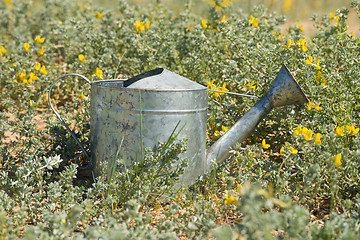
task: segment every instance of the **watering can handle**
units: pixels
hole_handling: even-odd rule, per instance
[[[49,104],[51,108],[57,117],[62,123],[76,141],[81,148],[83,152],[90,160],[89,164],[85,165],[86,166],[81,166],[78,164],[80,169],[86,169],[90,166],[91,160],[89,153],[85,150],[84,146],[82,145],[78,139],[75,134],[64,121],[56,110],[51,102],[51,91],[56,82],[62,78],[68,76],[77,76],[82,78],[88,82],[90,85],[91,83],[91,81],[89,79],[82,75],[74,73],[68,73],[70,74],[66,74],[59,77],[54,81],[50,87],[48,94],[48,98]]]

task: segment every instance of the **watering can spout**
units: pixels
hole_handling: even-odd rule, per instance
[[[212,168],[214,163],[222,163],[228,155],[230,150],[238,143],[243,142],[252,132],[258,124],[273,108],[283,106],[297,104],[302,104],[308,102],[308,100],[299,85],[285,65],[283,65],[269,89],[265,95],[239,120],[216,142],[206,151],[205,170],[208,171]]]

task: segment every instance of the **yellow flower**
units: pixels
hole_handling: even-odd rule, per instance
[[[295,129],[294,133],[297,137],[301,132],[302,134],[302,128],[299,126],[297,126],[296,131]]]
[[[305,52],[309,49],[308,48],[305,44],[301,46],[302,51]]]
[[[229,129],[229,127],[226,127],[222,126],[222,130],[225,134]]]
[[[248,21],[250,25],[251,23],[251,26],[254,22],[255,18],[251,15]]]
[[[303,135],[304,135],[304,139],[307,141],[309,141],[311,138],[313,134],[312,130],[308,129],[304,127],[302,131]]]
[[[38,34],[35,39],[35,43],[43,43],[45,39],[40,37]]]
[[[35,66],[35,70],[40,71],[41,67],[41,64],[39,63],[38,62]]]
[[[282,9],[285,13],[287,13],[291,10],[293,3],[293,1],[291,0],[284,0],[283,4]]]
[[[358,133],[360,128],[355,128],[355,126],[351,125],[349,126],[345,126],[345,130],[349,133],[347,134],[356,135]]]
[[[283,41],[283,34],[280,34],[279,39],[281,41]]]
[[[268,149],[270,146],[270,144],[266,144],[265,139],[263,139],[262,142],[262,146],[264,149]]]
[[[321,144],[321,134],[319,133],[317,133],[314,138],[314,142],[317,144]]]
[[[6,4],[8,4],[12,1],[10,0],[4,0],[5,5]]]
[[[290,151],[294,154],[297,154],[298,152],[298,150],[297,150],[292,147],[290,147]]]
[[[96,18],[99,19],[102,17],[101,13],[100,12],[96,12]]]
[[[94,76],[95,75],[100,79],[102,79],[102,74],[103,74],[102,70],[101,70],[97,67],[94,73],[93,71]]]
[[[213,136],[213,138],[217,138],[221,136],[220,131],[216,130],[215,129]]]
[[[302,24],[299,28],[299,29],[301,32],[304,31],[303,25]]]
[[[319,111],[323,108],[320,107],[321,102],[318,103],[314,106],[315,110]]]
[[[39,104],[39,100],[35,103],[31,100],[29,100],[29,103],[31,104],[29,104],[31,108],[37,107]]]
[[[41,46],[41,50],[38,51],[38,52],[39,55],[43,55],[45,51],[44,52],[44,48],[45,47]]]
[[[80,100],[84,100],[85,98],[84,94],[82,91],[80,95],[77,95],[77,96]]]
[[[283,156],[284,152],[285,151],[284,146],[282,146],[279,153],[280,156]]]
[[[344,127],[337,126],[335,130],[333,131],[332,132],[336,134],[337,137],[343,136],[344,134]]]
[[[253,27],[257,28],[258,26],[259,19],[257,18],[255,18],[253,25]]]
[[[27,83],[26,74],[26,72],[20,72],[19,71],[18,76],[21,82],[22,81],[23,83]]]
[[[228,92],[229,91],[226,87],[226,83],[223,83],[222,88],[221,86],[220,91],[223,91]],[[222,96],[224,93],[221,93]]]
[[[320,71],[321,67],[319,64],[319,60],[317,60],[315,67],[318,71],[319,69]]]
[[[229,0],[225,0],[221,2],[222,7],[223,6],[227,6],[231,4],[231,1]]]
[[[203,20],[205,19],[201,20],[201,26],[205,29],[209,28],[208,27],[208,25],[207,25],[205,20]]]
[[[3,54],[7,53],[7,51],[1,44],[0,51],[0,53],[5,53]]]
[[[42,65],[41,69],[41,73],[45,75],[47,75],[48,74],[48,70],[46,69],[45,65]]]
[[[307,104],[307,110],[310,110],[313,105],[313,103],[309,101]]]
[[[251,90],[252,89],[256,91],[259,87],[257,83],[258,82],[253,81],[252,80],[250,84],[246,84],[246,87]]]
[[[32,72],[30,72],[28,82],[31,83],[36,80],[37,80],[37,76]]]
[[[225,22],[225,17],[226,19],[225,14],[221,19],[220,21],[223,22]]]
[[[237,184],[237,191],[239,192],[242,187],[241,184]]]
[[[320,86],[324,87],[326,82],[325,78],[323,76],[320,81],[321,81],[321,82]]]
[[[334,14],[330,12],[328,16],[329,16],[330,21],[332,21],[334,18]]]
[[[83,63],[87,60],[86,59],[83,54],[79,54],[78,57],[78,59],[81,60],[79,61]]]
[[[145,29],[148,30],[150,29],[150,22],[146,22],[145,25]]]
[[[308,65],[310,65],[313,61],[313,60],[312,56],[309,56],[307,60],[304,62]]]
[[[23,46],[25,51],[28,52],[28,51],[30,47],[29,43],[24,43]]]
[[[288,49],[288,48],[292,47],[290,46],[294,44],[294,41],[290,39],[287,40],[287,45],[284,45],[284,48]]]
[[[224,204],[228,205],[230,204],[237,205],[238,198],[231,196],[225,196]]]
[[[275,31],[273,34],[273,36],[276,36],[277,32]]]
[[[341,165],[341,161],[342,155],[341,154],[337,154],[334,158],[334,163],[336,167],[342,166]]]

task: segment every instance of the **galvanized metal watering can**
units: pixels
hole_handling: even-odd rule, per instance
[[[202,85],[162,68],[155,69],[126,80],[113,80],[91,81],[79,74],[67,74],[56,79],[49,89],[48,97],[50,106],[56,115],[75,139],[90,160],[88,168],[92,169],[97,177],[100,173],[101,162],[107,164],[108,174],[116,158],[120,146],[124,152],[118,158],[124,157],[128,166],[132,166],[135,162],[140,160],[146,147],[155,148],[159,141],[166,142],[174,131],[176,127],[180,125],[178,139],[187,138],[187,151],[181,157],[189,159],[189,165],[181,179],[181,184],[187,185],[192,183],[200,176],[212,169],[215,160],[221,164],[226,158],[231,148],[243,141],[248,137],[262,119],[275,107],[306,103],[308,100],[300,87],[285,65],[283,65],[266,94],[233,126],[214,144],[206,151],[207,86]],[[91,154],[87,153],[84,147],[56,111],[51,102],[51,89],[57,81],[66,76],[79,76],[86,80],[91,86],[90,125]]]

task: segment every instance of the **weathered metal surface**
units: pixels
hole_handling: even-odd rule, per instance
[[[127,166],[133,166],[135,162],[140,160],[145,148],[149,147],[154,150],[158,143],[167,141],[179,122],[176,132],[182,129],[177,139],[187,138],[187,151],[179,157],[189,159],[189,165],[182,179],[182,183],[188,184],[188,178],[192,181],[200,175],[204,174],[205,168],[206,132],[207,102],[207,87],[196,83],[164,69],[160,71],[155,71],[130,84],[126,83],[127,87],[117,86],[115,81],[97,81],[91,83],[91,108],[90,112],[91,118],[91,157],[95,164],[95,175],[100,175],[100,165],[105,162],[108,166],[107,168],[110,172],[112,164],[115,160],[117,151],[121,146],[120,159],[124,156]]]

